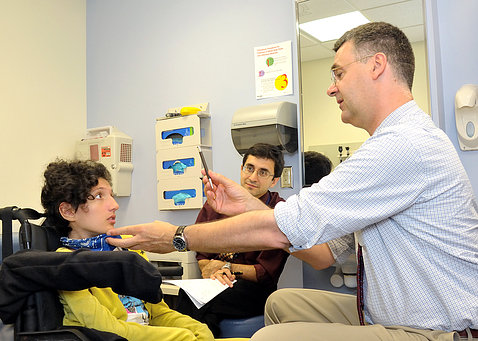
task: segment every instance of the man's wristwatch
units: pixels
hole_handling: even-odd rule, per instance
[[[221,268],[222,269],[227,269],[231,271],[231,264],[230,262],[226,262]]]
[[[187,244],[187,242],[184,236],[184,230],[187,226],[188,225],[184,225],[178,227],[175,234],[173,238],[173,245],[176,250],[180,252],[183,252],[188,251]]]

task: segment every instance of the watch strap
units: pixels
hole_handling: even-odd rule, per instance
[[[180,227],[179,225],[175,233],[175,236],[178,236],[183,235],[184,229],[189,225],[181,225]]]
[[[185,239],[184,233],[184,229],[189,225],[180,225],[182,226],[178,226],[178,227],[173,238],[173,245],[176,250],[182,252],[189,251],[186,238]]]

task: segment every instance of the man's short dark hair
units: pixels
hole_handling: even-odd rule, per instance
[[[348,31],[340,38],[336,42],[334,48],[335,53],[346,41],[352,41],[357,54],[357,59],[361,58],[381,52],[385,54],[389,62],[392,66],[396,75],[407,84],[410,90],[412,89],[415,67],[415,60],[413,50],[409,41],[405,34],[398,28],[388,23],[382,22],[372,22],[357,27]]]
[[[48,165],[44,173],[44,184],[41,193],[41,202],[47,216],[48,223],[52,225],[56,228],[60,235],[65,236],[70,232],[69,222],[62,217],[59,211],[59,207],[62,202],[70,203],[76,211],[80,205],[86,203],[89,194],[92,188],[98,185],[98,179],[103,178],[111,184],[111,176],[109,172],[103,164],[92,161],[67,161],[58,159]]]
[[[284,161],[283,154],[280,148],[276,146],[270,144],[262,143],[257,143],[249,148],[244,155],[242,165],[244,166],[246,162],[249,155],[254,156],[258,158],[269,159],[273,160],[274,164],[274,178],[280,177],[282,173],[284,166]]]
[[[327,175],[331,172],[332,168],[332,163],[329,158],[322,154],[318,152],[314,151],[308,151],[304,153],[305,182],[304,185],[308,187],[317,182],[323,177]]]

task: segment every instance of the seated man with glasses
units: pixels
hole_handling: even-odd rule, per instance
[[[217,254],[205,253],[197,253],[198,262],[203,278],[213,278],[229,285],[230,289],[224,291],[200,309],[196,308],[187,295],[181,289],[176,310],[207,324],[215,336],[219,335],[219,322],[225,318],[245,318],[263,314],[265,302],[268,296],[277,289],[277,283],[289,254],[283,250],[274,250],[239,253],[221,253]],[[279,196],[277,192],[270,192],[269,189],[275,186],[279,180],[284,166],[284,160],[280,148],[268,144],[258,143],[248,149],[244,155],[241,170],[241,185],[254,196],[258,198],[271,208],[284,199]],[[197,217],[196,223],[205,222],[221,219],[227,217],[215,212],[206,202]]]

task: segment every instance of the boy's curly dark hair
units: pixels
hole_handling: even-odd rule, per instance
[[[70,203],[76,211],[80,205],[86,203],[89,194],[92,188],[98,184],[98,179],[103,178],[111,184],[111,176],[109,172],[103,164],[92,161],[69,161],[58,159],[54,162],[51,162],[47,167],[44,173],[44,185],[41,192],[41,202],[47,216],[47,222],[55,227],[58,233],[62,236],[67,236],[70,231],[69,222],[62,217],[59,211],[59,207],[62,202]]]

